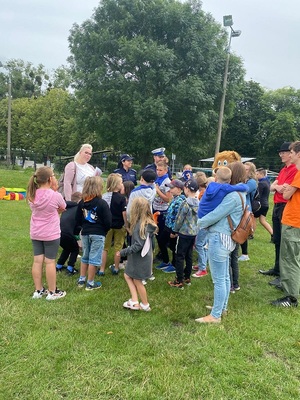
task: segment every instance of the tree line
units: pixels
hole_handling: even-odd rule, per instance
[[[6,148],[7,120],[7,84],[9,76],[12,83],[12,109],[11,142],[12,152],[20,152],[23,158],[34,152],[43,159],[75,154],[81,143],[90,142],[97,149],[109,148],[116,152],[126,152],[131,154],[143,165],[150,161],[150,150],[156,147],[165,146],[169,155],[176,154],[176,162],[199,166],[199,159],[212,156],[214,152],[228,40],[228,34],[209,14],[202,11],[201,0],[193,0],[183,3],[177,0],[102,0],[90,18],[81,25],[74,24],[70,32],[69,41],[71,55],[66,66],[62,66],[48,75],[43,65],[35,66],[22,60],[10,60],[5,65],[5,72],[0,72],[0,148]],[[246,81],[242,60],[233,53],[230,60],[223,129],[220,150],[235,150],[243,156],[256,157],[256,164],[277,171],[281,167],[277,151],[283,141],[299,139],[300,90],[289,87],[276,90],[266,90],[258,82]]]

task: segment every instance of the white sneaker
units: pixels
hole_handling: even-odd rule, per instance
[[[48,289],[47,291],[44,287],[40,290],[35,290],[35,292],[33,294],[32,299],[39,299],[43,297],[44,296],[48,295]]]
[[[238,261],[249,261],[250,259],[248,255],[244,255],[242,254],[238,259]]]
[[[149,281],[154,281],[155,279],[155,275],[154,277],[153,273],[149,279]]]
[[[47,294],[46,300],[56,300],[62,298],[66,296],[66,292],[64,291],[63,291],[56,289],[55,292],[50,292],[49,290],[48,296]]]
[[[147,281],[146,280],[142,280],[142,283],[144,286],[147,285]]]

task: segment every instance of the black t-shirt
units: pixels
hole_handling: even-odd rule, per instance
[[[111,227],[115,229],[119,229],[123,227],[124,225],[123,212],[126,211],[126,205],[127,205],[125,196],[121,194],[118,192],[113,192],[112,195],[110,207],[111,212],[112,216],[112,225]]]

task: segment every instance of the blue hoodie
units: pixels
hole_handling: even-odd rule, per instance
[[[215,209],[222,201],[226,195],[235,191],[244,192],[248,192],[248,185],[240,183],[241,184],[233,185],[227,183],[211,182],[206,189],[201,199],[198,211],[198,217],[201,218],[207,214]]]

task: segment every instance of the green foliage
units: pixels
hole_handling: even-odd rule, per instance
[[[89,130],[95,132],[105,146],[114,142],[115,148],[125,149],[139,158],[144,164],[151,149],[163,144],[169,151],[189,160],[196,160],[207,152],[210,141],[214,139],[217,123],[220,94],[226,54],[224,50],[227,40],[219,25],[201,10],[201,2],[197,1],[186,3],[170,0],[155,0],[147,2],[140,0],[103,0],[92,17],[81,26],[75,25],[71,31],[70,42],[74,79],[77,83],[77,95],[86,107],[81,112],[85,119]],[[232,73],[233,77],[242,75],[240,64],[236,62],[237,67]]]
[[[0,200],[1,229],[0,234],[0,249],[2,260],[2,278],[0,282],[1,321],[0,330],[0,363],[2,373],[0,377],[0,391],[2,399],[45,399],[92,400],[96,399],[143,400],[183,399],[200,400],[239,400],[276,399],[287,400],[299,398],[299,309],[274,309],[267,302],[280,297],[281,293],[267,284],[268,279],[257,273],[258,268],[270,268],[274,259],[274,248],[266,231],[259,225],[255,234],[255,239],[249,242],[250,262],[240,263],[240,291],[229,297],[229,312],[220,326],[203,326],[194,322],[195,318],[205,315],[205,304],[212,304],[213,287],[210,275],[204,278],[194,279],[191,286],[181,291],[168,287],[166,282],[174,276],[155,270],[156,280],[147,284],[147,291],[152,309],[151,313],[131,312],[122,308],[122,303],[129,298],[129,292],[122,273],[118,276],[113,276],[107,271],[102,280],[103,288],[98,291],[90,293],[76,287],[76,277],[69,277],[63,274],[57,276],[58,287],[67,291],[66,298],[58,301],[32,300],[33,284],[31,275],[32,249],[29,234],[30,209],[25,201],[8,201]],[[26,172],[0,170],[1,183],[22,187],[29,178]],[[111,251],[108,262],[113,261]]]

